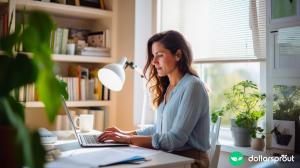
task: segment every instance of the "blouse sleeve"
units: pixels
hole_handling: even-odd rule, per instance
[[[140,129],[136,131],[137,135],[153,135],[155,132],[156,128],[156,124],[154,124],[154,125],[146,127],[147,128]]]

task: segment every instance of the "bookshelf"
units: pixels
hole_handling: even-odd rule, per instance
[[[49,13],[56,24],[58,28],[87,30],[91,32],[96,32],[109,29],[110,40],[110,45],[107,51],[110,55],[106,57],[96,56],[84,56],[77,53],[73,55],[61,54],[52,54],[52,58],[58,68],[55,70],[58,75],[65,77],[69,73],[67,67],[71,65],[78,66],[82,66],[86,68],[99,68],[109,63],[111,63],[117,60],[116,55],[116,15],[114,9],[117,5],[117,0],[105,0],[106,10],[101,9],[86,7],[61,4],[29,0],[11,0],[8,2],[4,0],[0,0],[0,3],[9,3],[9,8],[10,12],[14,12],[13,25],[15,27],[15,23],[20,21],[22,11],[40,10]],[[115,105],[116,97],[115,93],[110,92],[109,100],[105,99],[99,100],[86,99],[86,100],[67,100],[67,106],[73,108],[96,108],[98,107],[105,110],[105,120],[106,126],[115,124]],[[44,106],[42,102],[35,100],[29,100],[22,103],[26,108],[26,122],[30,125],[37,125],[39,118],[31,116],[38,111],[43,111]],[[49,125],[49,123],[45,123],[45,125]]]
[[[105,63],[111,63],[113,62],[111,58],[109,57],[101,57],[87,56],[75,55],[69,56],[71,55],[57,54],[53,54],[52,57],[54,61],[61,62],[71,62],[88,63],[100,63],[98,64]]]
[[[109,18],[111,19],[113,14],[112,11],[105,10],[93,8],[76,6],[53,3],[50,3],[38,1],[26,0],[17,0],[16,2],[16,6],[17,10],[23,10],[24,8],[27,10],[39,10],[47,12],[56,15],[67,17],[71,17],[85,19],[98,19]]]
[[[111,105],[111,101],[99,101],[93,100],[89,100],[87,101],[67,101],[66,103],[68,107],[94,107],[105,106],[109,106]],[[44,107],[44,104],[42,102],[38,101],[34,101],[30,102],[25,102],[23,103],[25,107],[30,108],[40,108]]]

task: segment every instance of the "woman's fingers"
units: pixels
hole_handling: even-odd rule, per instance
[[[124,143],[128,142],[128,136],[122,134],[117,132],[113,132],[107,131],[108,132],[104,132],[101,136],[98,137],[98,141],[104,142],[104,141],[108,140],[112,140],[116,142],[122,142],[122,143],[126,142]]]
[[[107,131],[103,133],[98,137],[98,141],[103,141],[104,138],[109,136],[114,132],[108,131]]]

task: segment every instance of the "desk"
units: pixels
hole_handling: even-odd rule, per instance
[[[149,160],[140,164],[122,164],[110,166],[107,167],[115,167],[119,168],[130,167],[128,168],[135,167],[151,167],[170,168],[168,167],[177,168],[190,168],[194,160],[192,159],[176,155],[161,151],[143,148],[134,146],[129,146],[131,147],[115,147],[105,148],[108,149],[117,149],[121,151],[134,151],[138,152],[137,155],[140,155],[145,157]],[[102,148],[81,148],[78,143],[77,140],[68,140],[64,141],[59,141],[54,145],[58,148],[62,150],[62,154],[61,158],[67,158],[67,157],[77,153],[86,152],[93,152],[93,151],[101,149]],[[78,168],[89,167],[86,165],[82,165],[75,163],[70,162],[66,162],[66,160],[60,159],[57,160],[46,164],[45,168],[56,168],[60,167],[69,168]],[[99,159],[101,159],[101,156],[99,156]],[[109,155],[109,153],[106,154]]]

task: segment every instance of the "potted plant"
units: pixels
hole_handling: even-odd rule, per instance
[[[250,130],[251,138],[252,138],[251,141],[251,148],[255,150],[258,150],[263,151],[264,147],[265,147],[265,140],[264,142],[265,136],[263,132],[265,130],[260,127],[254,127]]]
[[[258,121],[265,113],[265,109],[263,105],[266,95],[260,93],[256,84],[248,80],[244,80],[246,81],[242,81],[235,85],[227,92],[224,95],[226,99],[226,104],[222,107],[223,111],[229,112],[234,115],[231,121],[231,129],[235,146],[242,146],[246,147],[250,146],[251,139],[250,134],[251,130],[256,127]]]
[[[18,89],[26,84],[35,83],[40,100],[44,103],[48,118],[50,122],[54,121],[58,110],[61,105],[61,94],[67,98],[66,85],[55,77],[53,70],[54,63],[51,59],[50,34],[55,26],[48,14],[36,11],[22,13],[23,19],[23,24],[17,24],[14,32],[0,38],[0,47],[2,52],[0,54],[0,134],[2,135],[0,139],[0,153],[1,167],[22,167],[24,166],[32,168],[44,166],[45,158],[45,152],[40,142],[39,134],[36,130],[31,131],[26,128],[24,121],[24,106],[18,100]],[[16,52],[16,47],[22,45],[27,53]],[[13,21],[10,21],[10,26]],[[14,17],[12,13],[11,18]]]

